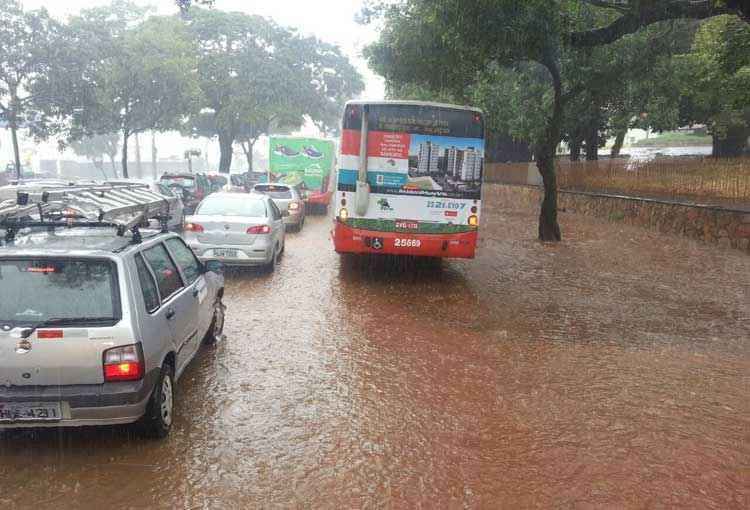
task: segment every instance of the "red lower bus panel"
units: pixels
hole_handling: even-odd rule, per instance
[[[367,253],[452,258],[474,258],[476,250],[478,236],[477,231],[455,234],[420,234],[401,232],[382,232],[352,228],[336,220],[332,234],[335,250],[339,253],[348,253],[363,254]],[[413,246],[417,240],[420,246]]]

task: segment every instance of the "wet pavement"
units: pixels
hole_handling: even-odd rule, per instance
[[[289,235],[286,254],[275,274],[233,273],[227,276],[227,340],[203,351],[179,383],[177,417],[171,437],[161,442],[140,439],[125,428],[0,434],[0,508],[216,508],[287,507],[362,508],[574,508],[747,508],[750,504],[750,256],[581,216],[562,215],[565,243],[549,247],[534,241],[535,210],[506,211],[497,204],[485,209],[482,249],[477,260],[436,263],[376,263],[373,268],[355,259],[338,259],[327,237],[329,219],[309,217],[303,233]]]

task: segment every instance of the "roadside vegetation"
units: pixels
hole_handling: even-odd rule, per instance
[[[610,136],[617,139],[612,153],[618,154],[628,129],[635,127],[663,131],[694,123],[707,124],[716,157],[738,156],[745,149],[750,127],[750,7],[746,2],[714,0],[681,0],[666,2],[633,0],[617,1],[567,0],[562,2],[499,0],[484,2],[405,0],[394,2],[374,2],[363,14],[363,21],[381,24],[380,38],[365,51],[372,67],[385,77],[390,97],[432,98],[479,106],[486,112],[492,135],[529,143],[543,179],[545,191],[540,213],[539,238],[548,242],[562,239],[557,219],[556,149],[563,140],[572,148],[571,158],[578,161],[582,150],[587,160],[598,160],[598,150]]]
[[[646,162],[631,162],[626,159],[612,159],[588,162],[578,162],[558,161],[557,167],[560,188],[568,190],[611,193],[642,197],[662,198],[720,205],[750,207],[750,157],[730,158],[659,158]]]
[[[360,94],[364,87],[361,76],[339,48],[313,37],[307,37],[262,17],[211,8],[212,1],[177,1],[182,13],[163,17],[129,0],[113,0],[109,5],[87,9],[63,22],[51,17],[45,9],[25,10],[20,0],[0,0],[0,119],[12,134],[16,169],[20,169],[19,130],[30,134],[38,141],[52,139],[101,165],[103,155],[121,154],[121,176],[127,178],[129,146],[146,132],[181,131],[184,135],[217,139],[221,150],[220,172],[229,173],[234,147],[239,144],[245,151],[251,170],[253,144],[263,134],[292,132],[310,120],[327,133],[336,133],[343,102]]]

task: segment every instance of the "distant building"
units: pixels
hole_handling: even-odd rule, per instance
[[[419,174],[426,175],[432,173],[440,173],[439,164],[439,153],[440,147],[432,142],[428,141],[420,144],[419,149],[417,172]]]

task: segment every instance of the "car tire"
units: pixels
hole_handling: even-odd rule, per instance
[[[172,426],[174,415],[174,369],[166,362],[160,372],[158,379],[148,403],[145,415],[141,418],[141,425],[144,432],[147,436],[156,439],[162,439],[168,436]]]
[[[277,263],[278,255],[277,247],[274,247],[273,255],[272,256],[270,260],[266,265],[264,270],[268,273],[272,273],[275,271],[275,267]]]
[[[222,338],[225,321],[225,312],[226,308],[223,303],[221,298],[218,298],[214,306],[214,313],[211,324],[203,340],[204,345],[213,345]]]

